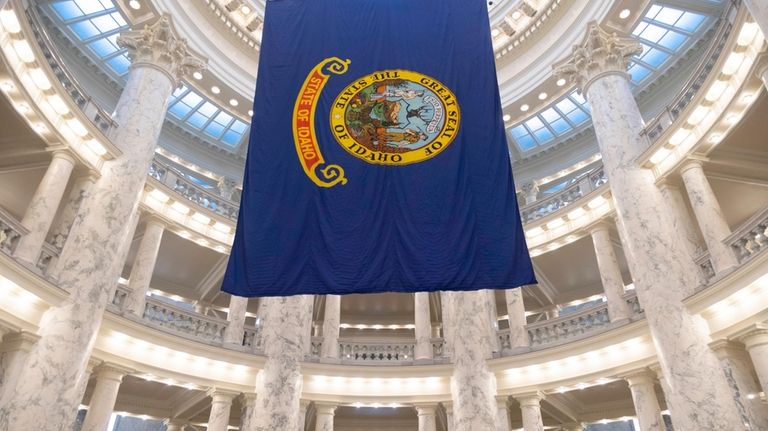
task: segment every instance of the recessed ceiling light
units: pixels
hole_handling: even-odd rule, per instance
[[[562,78],[556,82],[556,84],[559,88],[560,87],[564,86],[567,82],[566,79]]]
[[[230,105],[234,107],[238,106],[239,104],[238,100],[234,99],[231,99],[229,102]]]
[[[251,11],[250,7],[246,6],[248,5],[243,5],[240,9],[241,13],[245,14],[243,15],[248,15]]]
[[[500,34],[500,30],[498,28],[494,28],[491,32],[492,37],[496,37]]]
[[[193,74],[193,78],[197,80],[201,80],[203,77],[203,76],[201,72],[194,72]]]
[[[521,15],[520,11],[515,11],[514,13],[513,11],[512,17],[514,20],[518,20],[521,16]]]
[[[132,9],[137,10],[141,8],[141,3],[137,0],[131,0],[129,3],[129,5]]]
[[[629,9],[624,9],[620,12],[619,17],[622,20],[627,18],[630,16],[631,12]]]
[[[212,93],[217,94],[219,94],[221,91],[219,87],[215,86],[214,85],[211,89]]]
[[[547,99],[548,95],[546,92],[543,92],[539,94],[538,98],[539,100],[543,100]]]
[[[252,117],[254,113],[253,114],[253,110],[249,110],[248,113],[249,116]]]
[[[526,104],[525,104],[521,106],[520,109],[523,112],[527,112],[530,108],[530,106]]]
[[[506,122],[510,121],[511,120],[511,116],[508,114],[507,114],[503,116],[503,121]]]

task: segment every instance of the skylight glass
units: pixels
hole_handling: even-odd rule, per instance
[[[688,48],[690,42],[697,39],[707,28],[706,24],[712,21],[711,16],[659,4],[653,4],[631,33],[638,38],[643,47],[642,53],[633,59],[628,70],[635,88],[651,81],[651,77],[659,75],[667,67],[672,64],[672,59],[680,57]],[[591,119],[589,105],[578,92],[574,91],[544,109],[519,123],[512,126],[509,130],[511,137],[522,152],[528,152],[555,141],[555,139],[587,125]]]
[[[112,0],[65,0],[52,2],[49,7],[61,21],[72,36],[84,45],[97,61],[105,63],[109,71],[117,78],[124,78],[128,71],[130,63],[125,50],[118,47],[116,42],[118,34],[128,28],[128,24]]]
[[[529,151],[535,149],[538,145],[542,145],[570,132],[586,123],[590,118],[590,108],[585,99],[575,90],[544,110],[510,129],[511,135],[522,151]]]
[[[186,85],[182,86],[174,92],[169,102],[169,114],[177,119],[186,126],[202,133],[209,139],[223,144],[232,148],[236,147],[242,140],[248,128],[248,124],[238,119],[233,115],[208,100]]]

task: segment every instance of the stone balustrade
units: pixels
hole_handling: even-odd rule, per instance
[[[367,342],[351,340],[339,340],[341,361],[372,363],[389,363],[408,362],[413,361],[416,341],[375,341]]]
[[[740,263],[745,263],[758,255],[768,249],[768,206],[756,213],[728,236],[723,242],[731,247]],[[695,261],[708,279],[714,278],[716,274],[708,252],[704,250],[696,257]]]
[[[216,343],[222,343],[223,333],[228,323],[224,320],[202,315],[189,310],[185,310],[152,298],[147,298],[143,318],[149,325],[171,330],[194,338]]]
[[[251,327],[247,326],[245,328],[244,335],[243,346],[253,352],[259,352],[263,351],[263,340],[260,326],[256,327],[256,326]]]
[[[544,199],[522,208],[521,215],[524,223],[529,223],[542,218],[574,203],[607,183],[607,178],[601,166],[592,170],[585,178]]]
[[[8,212],[1,208],[0,209],[0,251],[1,251],[11,256],[20,238],[28,233],[28,230]]]
[[[188,201],[229,219],[235,221],[237,218],[239,210],[239,205],[218,195],[218,191],[212,186],[212,190],[207,190],[200,185],[188,180],[182,172],[170,165],[164,163],[160,160],[156,158],[153,162],[148,171],[148,175],[166,186]]]
[[[704,85],[712,72],[721,56],[733,29],[733,24],[728,18],[729,14],[739,7],[733,1],[731,6],[727,8],[716,29],[710,44],[690,78],[676,96],[664,109],[661,113],[647,123],[643,131],[644,135],[648,137],[650,142],[654,142],[658,140],[690,105]]]

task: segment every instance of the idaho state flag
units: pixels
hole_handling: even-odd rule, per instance
[[[535,283],[519,215],[505,134],[485,0],[272,0],[267,2],[253,119],[238,227],[222,291],[241,296],[288,296],[298,294],[335,294],[453,290],[504,289]]]

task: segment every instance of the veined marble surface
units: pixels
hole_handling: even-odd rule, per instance
[[[122,263],[116,261],[129,229],[128,221],[135,212],[166,112],[166,103],[174,84],[168,75],[154,67],[134,67],[116,109],[115,120],[120,125],[113,138],[123,153],[121,157],[104,163],[102,175],[93,187],[93,193],[82,205],[60,258],[59,285],[71,293],[60,305],[48,310],[41,319],[39,334],[41,338],[31,351],[19,375],[19,384],[3,388],[0,398],[0,429],[17,430],[58,431],[72,424],[83,395],[81,382],[87,374],[86,368],[106,305],[114,292]]]
[[[304,347],[308,340],[312,314],[312,296],[302,296],[263,298],[261,306],[263,321],[263,337],[266,360],[257,383],[257,391],[256,413],[252,423],[252,431],[296,430],[299,422],[300,401],[302,390],[302,379],[300,364],[304,357]]]
[[[96,177],[92,175],[85,175],[78,178],[73,185],[70,192],[59,213],[50,232],[50,241],[57,249],[62,250],[72,225],[82,203],[87,197],[91,188],[96,180]]]
[[[211,393],[212,399],[211,411],[210,413],[208,422],[207,431],[227,431],[229,428],[230,413],[233,399],[237,394],[231,393],[214,391]]]
[[[227,316],[228,325],[224,333],[223,338],[224,343],[226,343],[238,346],[243,346],[244,329],[248,302],[249,302],[248,298],[236,296],[230,296],[229,310]]]
[[[496,400],[496,377],[489,369],[486,361],[492,354],[489,326],[489,314],[487,310],[488,296],[484,290],[474,292],[443,292],[444,297],[449,297],[445,310],[449,313],[452,326],[450,333],[454,365],[451,386],[455,431],[495,431],[497,427],[496,422],[497,409]],[[461,325],[452,324],[461,321]]]
[[[610,234],[608,226],[604,224],[600,224],[593,229],[591,233],[603,289],[606,296],[609,316],[611,322],[616,322],[627,319],[633,314],[623,297],[624,291],[624,284],[617,257],[610,238]]]
[[[337,295],[325,295],[325,302],[323,328],[323,342],[321,348],[322,358],[339,358],[339,343],[341,296]]]
[[[510,332],[510,345],[512,348],[529,346],[530,342],[526,328],[527,322],[521,287],[516,289],[509,289],[505,291],[505,295]]]
[[[627,378],[633,401],[635,407],[635,411],[642,431],[665,431],[666,429],[662,419],[661,411],[654,387],[654,378],[650,372],[644,372]]]
[[[524,431],[544,431],[543,419],[542,417],[540,403],[541,399],[541,395],[531,395],[531,396],[518,397],[521,409]]]
[[[739,429],[743,425],[722,370],[715,355],[708,347],[709,337],[706,321],[700,316],[689,314],[682,302],[698,285],[697,269],[675,232],[671,231],[673,221],[651,171],[637,166],[636,159],[647,148],[647,143],[641,136],[643,121],[625,75],[609,74],[594,80],[588,88],[588,98],[592,106],[593,122],[613,195],[624,244],[631,254],[630,263],[638,297],[644,309],[659,355],[660,362],[670,388],[667,398],[677,427],[686,430],[702,430]]]
[[[164,225],[153,217],[147,220],[144,233],[134,260],[129,279],[129,292],[125,299],[124,308],[127,312],[140,317],[143,315],[146,301],[146,296],[149,289],[164,231]]]
[[[427,359],[432,359],[433,355],[431,343],[431,322],[429,300],[429,293],[425,292],[418,292],[414,294],[414,312],[415,334],[416,343],[414,355],[416,360]]]

